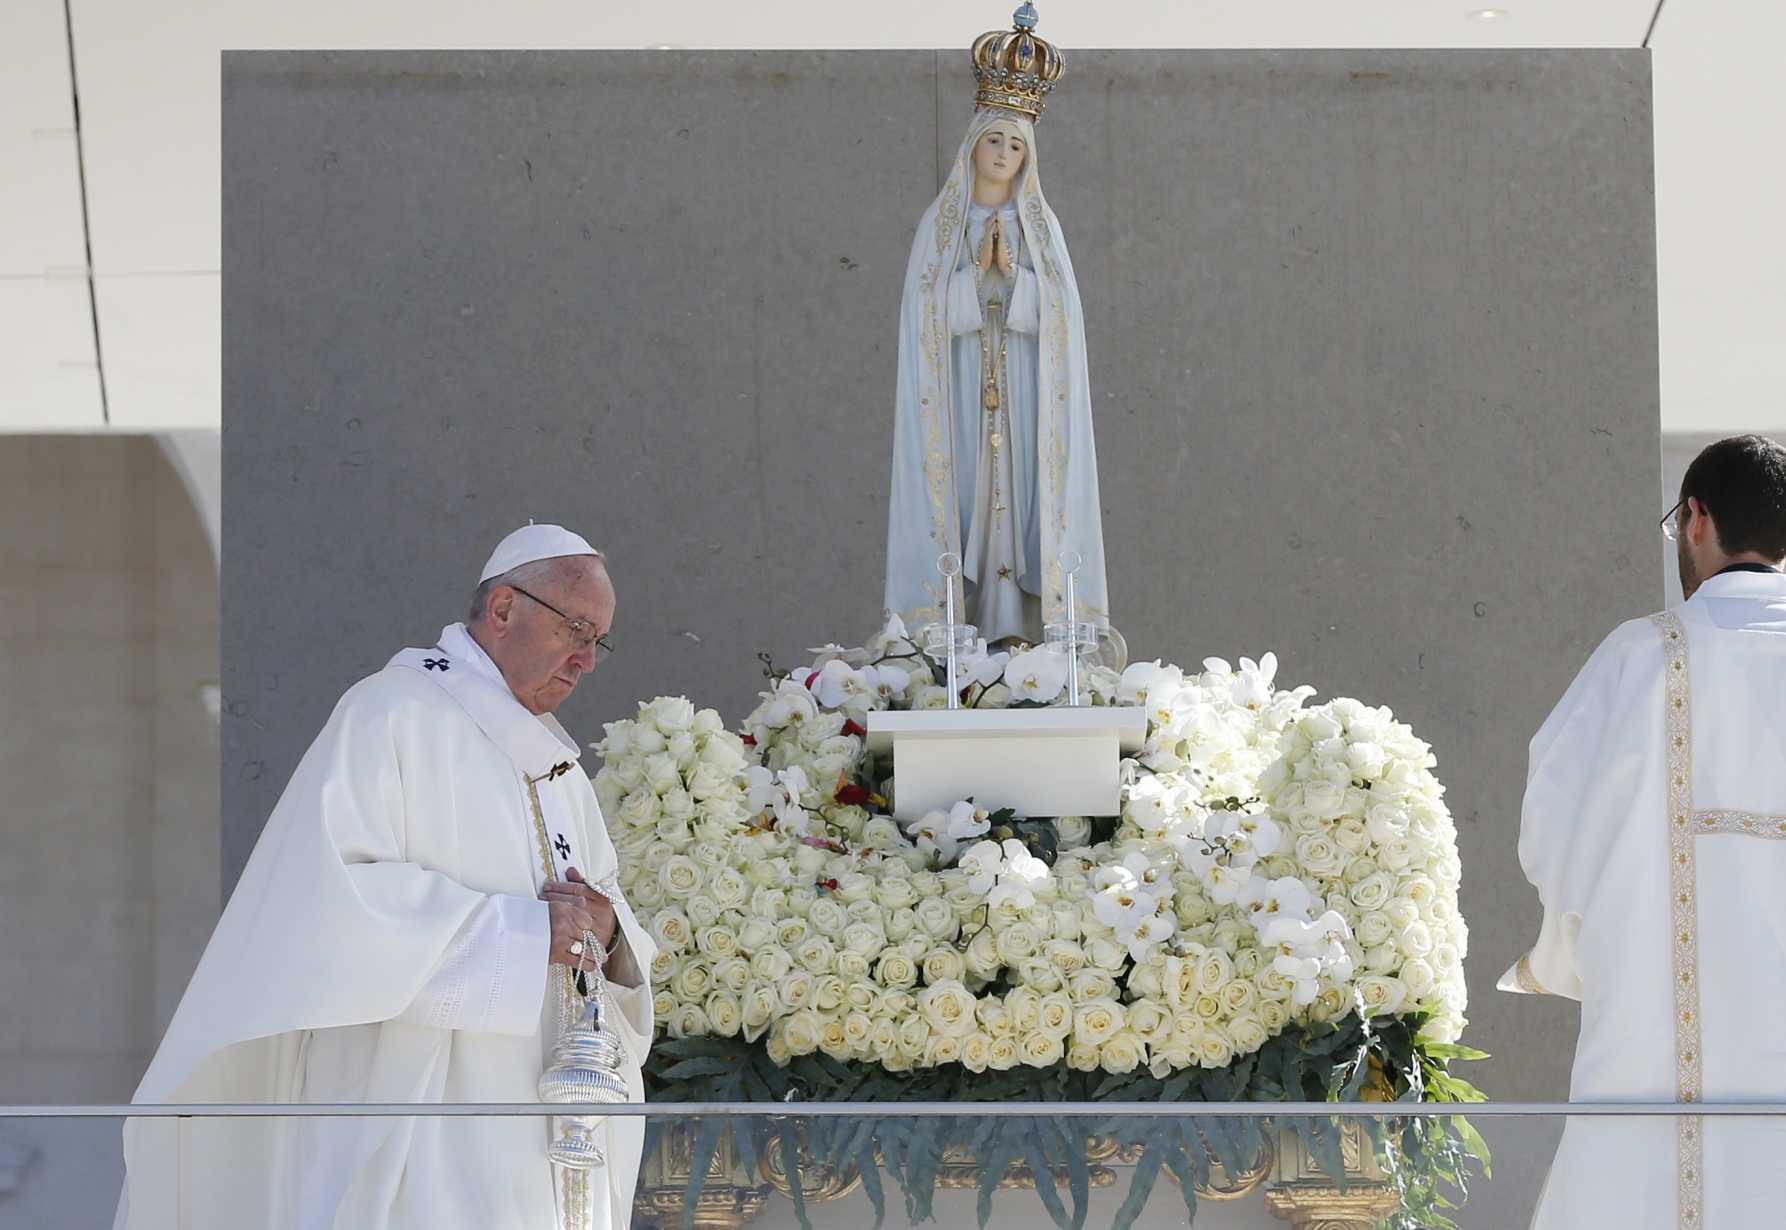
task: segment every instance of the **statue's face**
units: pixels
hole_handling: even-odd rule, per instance
[[[979,179],[1000,185],[1010,184],[1019,175],[1025,162],[1028,148],[1025,139],[1018,132],[1002,126],[995,126],[982,135],[975,146],[973,157],[976,175]]]

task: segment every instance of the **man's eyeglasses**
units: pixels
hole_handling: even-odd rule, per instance
[[[1687,499],[1683,498],[1675,504],[1660,522],[1660,527],[1665,538],[1671,542],[1678,541],[1678,537],[1680,528],[1679,515],[1688,505]]]
[[[611,655],[615,647],[606,635],[598,635],[589,621],[569,616],[550,603],[519,586],[511,584],[509,587],[558,616],[564,621],[564,627],[575,644],[581,649],[595,647],[598,659]]]

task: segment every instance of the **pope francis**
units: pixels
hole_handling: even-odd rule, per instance
[[[346,692],[276,805],[134,1101],[138,1103],[531,1102],[553,1043],[588,985],[571,971],[601,961],[631,1100],[643,1100],[639,1072],[651,1037],[650,940],[618,892],[616,859],[578,750],[552,714],[605,653],[616,600],[603,558],[584,539],[557,526],[529,525],[504,538],[484,568],[467,623],[447,626],[434,646],[405,650]],[[643,1123],[620,1115],[599,1121],[605,1165],[590,1171],[555,1171],[547,1159],[549,1121],[542,1117],[436,1118],[407,1117],[134,1120],[125,1130],[127,1180],[116,1223],[131,1230],[226,1227],[332,1230],[602,1230],[628,1226]]]

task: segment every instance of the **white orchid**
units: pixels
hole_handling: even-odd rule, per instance
[[[864,667],[863,674],[882,705],[890,706],[896,699],[905,696],[911,680],[910,672],[899,666],[888,664]]]
[[[1155,691],[1175,692],[1182,688],[1184,679],[1182,670],[1176,666],[1164,665],[1158,660],[1130,664],[1121,675],[1116,694],[1118,703],[1149,706]]]
[[[990,652],[987,641],[983,638],[977,640],[962,654],[957,657],[957,677],[964,687],[970,684],[988,687],[1000,680],[1012,655],[1007,651]]]
[[[1190,799],[1189,787],[1168,775],[1156,774],[1138,780],[1128,792],[1126,815],[1144,835],[1154,839],[1163,838],[1168,829],[1183,818]]]
[[[1206,835],[1213,842],[1220,842],[1236,861],[1252,862],[1273,855],[1282,844],[1282,828],[1267,814],[1224,810],[1213,813],[1206,826]]]
[[[1306,919],[1314,901],[1314,897],[1302,880],[1296,877],[1280,877],[1267,882],[1261,876],[1258,880],[1259,893],[1246,902],[1254,927],[1263,933],[1272,921],[1282,918]]]
[[[1325,975],[1340,981],[1351,975],[1351,961],[1343,942],[1350,937],[1349,929],[1338,912],[1328,911],[1312,922],[1304,918],[1279,918],[1268,923],[1261,938],[1267,949],[1274,951],[1273,968],[1294,985],[1293,1002],[1300,1008],[1312,1003],[1320,992],[1319,979]]]
[[[906,832],[918,850],[944,864],[953,863],[962,843],[985,834],[990,828],[989,812],[975,807],[971,802],[960,802],[947,811],[932,811],[906,827]]]
[[[877,694],[877,682],[872,673],[873,668],[859,671],[840,659],[832,659],[823,665],[811,682],[812,691],[819,704],[827,709],[844,710],[864,710],[872,705]]]
[[[971,892],[987,895],[989,906],[995,910],[1006,905],[1026,910],[1035,904],[1034,889],[1049,878],[1049,869],[1046,863],[1032,854],[1022,841],[1008,837],[1002,843],[981,840],[962,854],[960,866],[969,873],[968,887]]]
[[[1132,960],[1142,962],[1159,944],[1172,937],[1176,930],[1175,923],[1165,902],[1131,878],[1127,884],[1115,883],[1092,895],[1093,911],[1098,921],[1111,929],[1117,941],[1127,946]]]
[[[1004,672],[1004,682],[1010,689],[1014,701],[1029,701],[1044,704],[1050,703],[1060,695],[1067,681],[1068,663],[1066,655],[1046,648],[1035,648],[1013,656],[1006,665]]]

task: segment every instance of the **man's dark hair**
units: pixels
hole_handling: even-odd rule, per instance
[[[1713,517],[1721,549],[1728,555],[1756,553],[1771,561],[1786,558],[1786,444],[1753,433],[1721,440],[1705,448],[1688,468],[1682,482],[1681,499],[1696,498]]]

